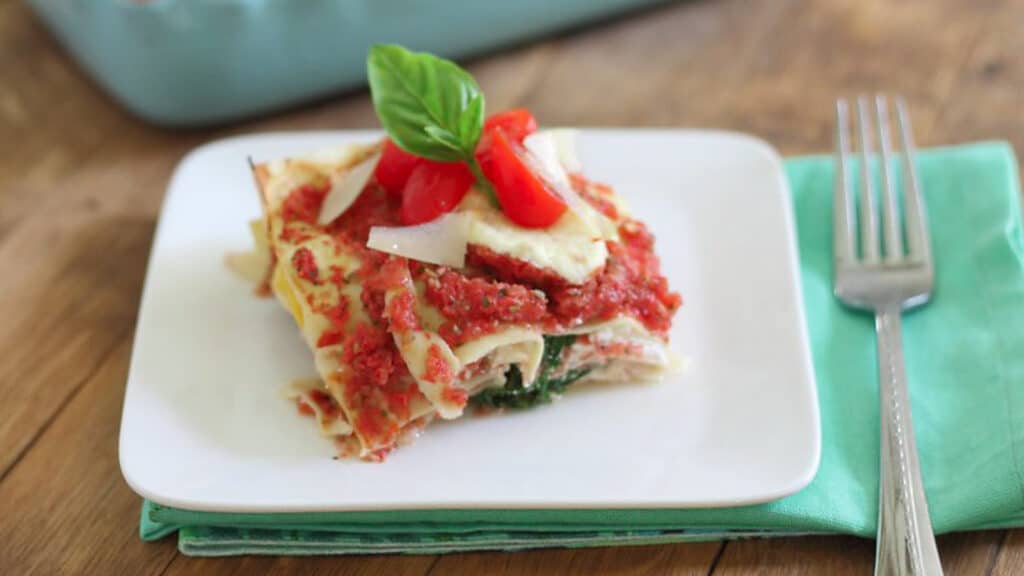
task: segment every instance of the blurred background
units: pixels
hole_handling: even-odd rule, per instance
[[[285,0],[227,0],[218,2],[93,0],[60,2],[7,0],[0,2],[0,134],[9,149],[0,159],[0,175],[32,165],[30,178],[60,177],[91,156],[118,157],[118,147],[180,151],[201,141],[239,131],[368,127],[376,124],[361,82],[366,45],[374,41],[394,41],[460,58],[478,78],[487,95],[489,111],[525,104],[546,124],[715,127],[753,132],[791,154],[829,148],[831,101],[838,95],[883,89],[907,95],[913,106],[920,141],[935,142],[991,137],[1015,137],[1023,120],[1015,113],[1020,89],[1020,26],[1024,10],[1017,2],[947,0],[902,2],[839,0],[829,2],[712,0],[661,2],[642,0],[488,3],[465,1],[437,3],[414,0],[291,3]],[[193,126],[187,133],[166,126]]]

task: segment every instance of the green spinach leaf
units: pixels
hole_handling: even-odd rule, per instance
[[[544,336],[545,345],[539,375],[531,387],[527,388],[523,385],[521,372],[517,366],[513,365],[506,374],[506,385],[501,388],[485,389],[471,399],[475,404],[497,408],[506,408],[523,409],[550,402],[554,396],[562,394],[573,383],[587,375],[591,369],[585,367],[571,370],[556,378],[551,377],[551,373],[560,365],[563,351],[576,340],[574,335],[564,336]]]

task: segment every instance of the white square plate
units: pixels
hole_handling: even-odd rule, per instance
[[[578,146],[586,174],[613,185],[652,229],[669,283],[685,297],[672,331],[672,346],[690,359],[687,371],[658,385],[619,385],[573,389],[559,401],[527,411],[435,423],[413,444],[394,452],[383,465],[331,458],[334,448],[280,393],[290,379],[315,375],[312,360],[289,316],[274,300],[253,298],[248,286],[224,267],[224,253],[250,246],[246,223],[260,211],[246,157],[262,160],[293,155],[349,140],[368,141],[379,135],[371,132],[280,133],[238,137],[202,146],[183,159],[171,182],[152,249],[127,386],[120,439],[120,463],[125,478],[137,493],[158,503],[195,510],[247,512],[375,510],[410,508],[654,508],[740,505],[778,498],[798,491],[812,479],[819,461],[820,435],[816,394],[803,313],[791,202],[778,154],[764,142],[739,134],[699,131],[583,130]]]

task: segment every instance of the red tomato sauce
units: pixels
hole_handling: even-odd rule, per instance
[[[441,397],[445,402],[461,406],[465,406],[468,401],[468,392],[463,388],[456,386],[449,386],[442,390]]]
[[[680,295],[670,290],[665,277],[660,274],[660,263],[653,251],[653,238],[641,222],[628,220],[619,227],[621,242],[607,242],[609,254],[605,268],[581,286],[562,286],[551,289],[548,294],[551,299],[551,311],[561,324],[571,326],[597,320],[607,320],[623,314],[640,321],[651,331],[664,333],[670,328],[672,316],[682,303]]]
[[[388,302],[386,314],[389,326],[393,331],[406,332],[419,329],[419,324],[415,310],[415,304],[416,300],[415,293],[410,290],[403,290],[398,293]]]
[[[334,399],[325,391],[318,389],[311,389],[308,396],[310,401],[316,404],[324,418],[329,420],[339,418],[341,415],[340,407]],[[300,397],[296,399],[298,411],[304,415],[313,416],[317,413],[312,406],[308,404],[306,398]]]
[[[344,213],[328,226],[328,232],[337,237],[344,237],[364,246],[368,237],[370,228],[374,226],[400,226],[399,212],[401,203],[400,199],[387,194],[385,190],[379,186],[372,184],[368,186]]]
[[[322,182],[311,183],[300,186],[290,193],[282,205],[282,217],[286,222],[299,221],[309,224],[315,224],[317,220],[323,200],[329,189],[329,184],[324,178]]]
[[[339,344],[343,339],[343,335],[340,331],[334,330],[326,330],[318,339],[316,345],[319,348],[333,346]]]
[[[336,345],[342,342],[349,317],[348,301],[343,298],[338,300],[336,304],[331,303],[314,305],[311,301],[311,306],[317,311],[322,314],[329,320],[331,324],[319,337],[317,341],[317,347],[319,348]]]
[[[540,268],[522,260],[516,259],[509,256],[495,252],[485,247],[477,245],[469,245],[467,251],[466,260],[468,265],[485,270],[493,276],[497,276],[502,280],[516,284],[523,284],[544,290],[567,284],[566,280],[553,271],[548,269]]]
[[[314,389],[310,391],[310,399],[316,403],[323,415],[328,419],[336,419],[340,414],[340,408],[334,399],[324,390]]]
[[[546,299],[543,293],[521,285],[499,282],[482,277],[470,277],[448,268],[439,268],[432,273],[424,274],[426,301],[436,308],[445,319],[438,332],[451,345],[456,346],[492,332],[501,327],[512,324],[538,324],[547,318]]]
[[[660,274],[660,263],[653,251],[654,239],[643,224],[634,220],[626,220],[619,228],[621,242],[607,242],[609,254],[605,267],[581,285],[571,285],[555,273],[478,246],[471,246],[467,258],[470,263],[484,269],[501,280],[532,285],[542,289],[545,295],[547,316],[533,321],[546,321],[551,328],[576,326],[587,322],[607,320],[622,314],[638,319],[649,329],[656,332],[665,332],[670,328],[672,316],[682,303],[681,297],[668,288],[667,280]],[[443,314],[455,323],[460,319],[451,317],[442,310]]]
[[[440,347],[436,344],[432,344],[429,348],[427,353],[425,371],[422,377],[425,381],[441,384],[448,384],[453,382],[454,376],[452,369],[448,362],[444,358]]]
[[[356,415],[353,425],[359,433],[372,444],[391,443],[400,432],[401,425],[409,416],[409,405],[411,398],[420,394],[394,344],[392,336],[383,328],[362,322],[352,334],[346,336],[341,360],[347,367],[344,389],[346,403]]]
[[[319,270],[312,253],[308,248],[303,247],[294,252],[292,258],[292,264],[297,274],[302,278],[315,285],[320,284],[319,274]]]
[[[349,316],[348,301],[343,298],[336,301],[322,301],[316,298],[316,293],[307,293],[305,299],[307,303],[313,310],[327,318],[330,322],[330,328],[326,329],[319,337],[316,344],[318,348],[340,344]],[[322,278],[313,253],[307,248],[301,247],[293,253],[292,265],[299,277],[315,285],[322,285]],[[331,272],[330,281],[335,282],[338,271],[335,266]]]

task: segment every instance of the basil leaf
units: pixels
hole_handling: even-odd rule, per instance
[[[462,152],[460,143],[457,137],[448,131],[433,125],[427,125],[424,129],[427,135],[433,138],[439,143],[461,154]]]
[[[398,45],[378,45],[370,47],[367,68],[372,100],[378,117],[392,140],[401,148],[415,155],[438,161],[471,160],[482,130],[484,115],[484,96],[472,76],[454,63],[429,54],[411,52]]]

